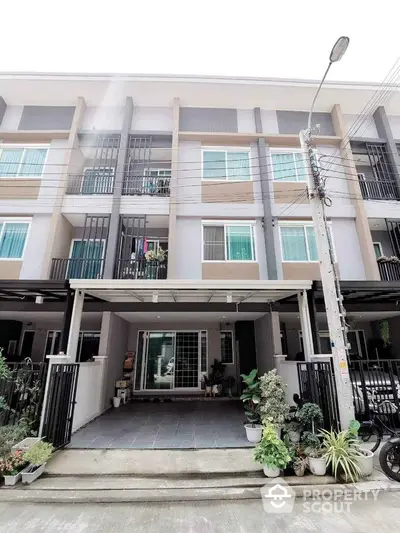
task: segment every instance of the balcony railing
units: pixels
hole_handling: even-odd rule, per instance
[[[367,180],[359,175],[359,180],[361,192],[364,199],[381,200],[400,200],[400,196],[398,188],[396,182],[392,181],[379,181],[371,179]]]
[[[390,258],[384,259],[380,258],[382,259],[378,259],[378,266],[381,278],[381,280],[386,281],[396,281],[400,280],[400,260],[396,258]]]
[[[66,194],[82,195],[92,195],[113,194],[114,176],[109,174],[98,174],[85,172],[85,174],[73,175],[69,175]]]
[[[50,279],[55,280],[78,279],[100,279],[103,277],[104,261],[103,259],[91,259],[71,258],[67,259],[57,258],[53,258],[50,275]]]
[[[169,196],[170,192],[170,172],[166,172],[165,175],[159,175],[155,176],[151,174],[139,175],[134,173],[126,172],[124,180],[122,194],[125,195],[140,195],[163,196]]]
[[[131,259],[127,260],[123,259],[117,261],[116,270],[116,279],[141,279],[145,280],[160,279],[167,279],[167,266],[166,262],[152,261],[148,261],[144,259],[133,260]]]

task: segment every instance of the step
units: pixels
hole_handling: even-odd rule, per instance
[[[191,474],[249,474],[260,471],[260,466],[253,461],[253,448],[216,448],[212,449],[180,450],[176,449],[157,450],[148,449],[67,449],[56,452],[53,457],[48,463],[45,470],[47,474],[68,476],[81,475],[116,475],[149,476],[172,475],[177,476]]]

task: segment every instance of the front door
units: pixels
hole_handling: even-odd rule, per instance
[[[199,332],[176,332],[175,357],[175,388],[198,388],[199,384]]]

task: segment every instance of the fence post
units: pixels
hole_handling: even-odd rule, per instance
[[[69,357],[65,355],[49,355],[45,358],[49,360],[48,374],[47,374],[45,390],[43,400],[38,436],[43,438],[43,433],[44,425],[47,413],[48,401],[50,392],[52,367],[53,365],[63,363],[69,363],[70,361]]]

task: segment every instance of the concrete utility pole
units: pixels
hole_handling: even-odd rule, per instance
[[[311,121],[314,105],[322,85],[333,62],[340,60],[345,52],[350,40],[346,37],[340,37],[331,51],[330,62],[314,98],[308,119],[308,129],[300,132],[300,141],[304,156],[306,169],[308,177],[308,191],[311,208],[319,260],[321,277],[330,339],[332,351],[332,356],[338,399],[338,403],[341,428],[346,430],[354,416],[353,396],[348,366],[348,350],[346,316],[338,278],[335,269],[335,260],[329,231],[325,213],[326,197],[324,184],[322,180],[316,150],[312,142],[312,134]]]

